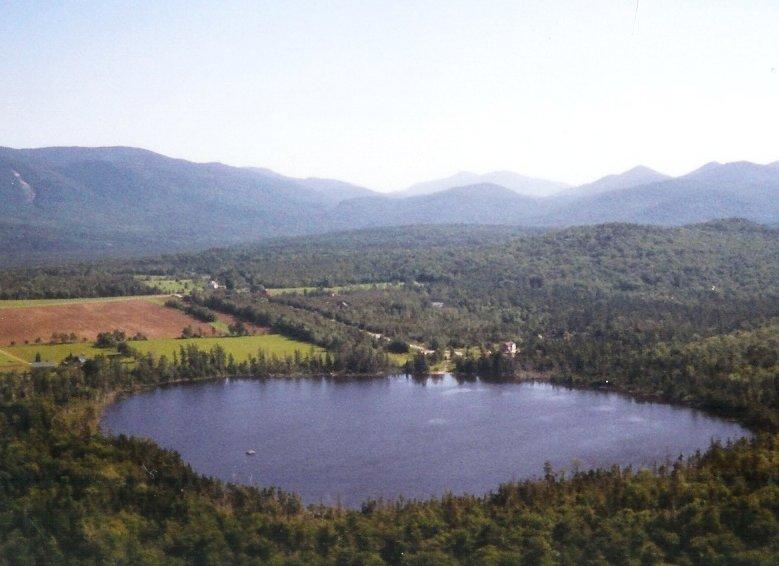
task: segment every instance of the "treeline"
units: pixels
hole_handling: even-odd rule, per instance
[[[217,317],[216,313],[203,305],[192,302],[185,302],[176,298],[166,300],[165,306],[180,310],[200,321],[208,323],[216,321]]]
[[[134,364],[128,365],[118,356],[97,356],[77,365],[64,363],[58,368],[47,370],[35,370],[26,374],[7,374],[0,377],[0,399],[6,402],[13,402],[38,395],[48,396],[60,405],[78,399],[95,399],[101,394],[118,390],[131,390],[140,386],[152,386],[203,379],[233,377],[322,376],[336,374],[363,375],[378,375],[391,369],[391,364],[386,355],[370,348],[357,348],[343,352],[297,351],[290,355],[281,356],[260,349],[245,360],[237,361],[218,344],[207,350],[192,344],[183,345],[170,357],[141,354],[126,342],[120,342],[122,355],[134,357]]]
[[[0,269],[0,300],[15,299],[39,299],[62,298],[103,297],[154,294],[154,290],[136,279],[131,274],[119,273],[117,266],[101,265],[79,265],[66,267],[15,269]]]
[[[244,321],[259,326],[269,328],[288,337],[318,345],[331,351],[337,351],[357,345],[372,346],[372,342],[365,333],[320,315],[251,296],[232,295],[228,296],[214,294],[202,299],[204,305],[215,310],[231,314]]]

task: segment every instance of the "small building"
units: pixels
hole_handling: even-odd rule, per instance
[[[443,308],[444,304],[443,302],[437,301],[434,301],[430,303],[433,308]]]
[[[501,343],[501,349],[500,347],[501,354],[506,356],[513,357],[517,354],[518,350],[516,343],[512,341],[508,341]]]
[[[220,288],[220,286],[218,282],[214,280],[212,280],[208,283],[208,287],[215,290]]]

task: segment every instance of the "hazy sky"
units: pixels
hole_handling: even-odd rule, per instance
[[[386,190],[464,170],[483,172],[500,168],[576,184],[641,163],[677,175],[712,160],[769,162],[779,159],[779,1],[649,0],[636,0],[521,1],[253,2],[0,2],[0,145],[23,147],[54,145],[133,145],[188,159],[268,167],[293,176],[331,176]]]

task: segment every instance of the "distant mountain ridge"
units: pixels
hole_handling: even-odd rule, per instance
[[[619,221],[649,224],[674,225],[706,221],[719,218],[738,217],[762,223],[775,223],[779,217],[779,169],[771,165],[762,165],[746,162],[734,162],[725,164],[710,163],[684,176],[582,197],[534,219],[534,223],[545,225],[575,225]]]
[[[535,185],[535,191],[557,191],[542,197],[519,194],[520,183],[539,181],[513,174],[499,173],[507,184],[486,182],[468,183],[414,196],[385,195],[360,186],[333,179],[287,177],[267,169],[234,167],[218,163],[194,163],[131,147],[56,147],[33,149],[0,148],[0,263],[135,254],[152,254],[242,243],[271,237],[305,235],[340,230],[419,224],[500,224],[527,227],[553,227],[614,222],[673,225],[736,217],[767,224],[779,223],[779,162],[763,165],[746,162],[712,163],[674,179],[643,166],[577,187],[558,191],[562,184]]]
[[[287,177],[269,169],[263,168],[247,168],[253,171],[269,176],[295,183],[312,190],[317,193],[328,202],[335,203],[348,199],[372,196],[377,196],[379,193],[365,187],[335,179],[313,177],[303,178],[297,178]]]
[[[566,192],[566,196],[585,196],[598,194],[615,190],[619,190],[666,180],[670,179],[671,177],[644,166],[637,166],[620,174],[608,175],[590,183],[578,186]]]
[[[404,190],[392,194],[396,196],[405,197],[417,196],[439,192],[462,186],[490,184],[502,186],[514,192],[524,196],[538,197],[549,196],[570,187],[570,185],[558,182],[524,176],[510,171],[496,171],[483,174],[478,174],[465,171],[445,178],[418,183]]]

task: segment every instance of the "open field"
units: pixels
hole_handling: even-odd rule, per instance
[[[77,356],[83,356],[87,358],[93,358],[99,355],[117,354],[116,349],[106,348],[96,348],[90,343],[73,343],[71,344],[38,344],[18,346],[4,346],[3,351],[29,363],[35,362],[36,354],[41,354],[41,361],[59,363],[70,355]]]
[[[204,287],[205,280],[199,280],[187,278],[174,278],[166,276],[146,275],[139,275],[134,278],[144,283],[149,286],[157,289],[161,292],[171,294],[176,293],[185,294]]]
[[[207,336],[220,333],[217,328],[197,320],[181,311],[163,306],[165,297],[133,297],[131,298],[76,300],[63,302],[47,301],[13,301],[9,308],[0,303],[0,345],[32,343],[39,339],[46,343],[54,333],[74,334],[78,341],[93,341],[99,332],[121,329],[129,336],[139,332],[150,338],[170,338],[179,336],[186,325]],[[228,324],[234,319],[225,315],[221,322]]]
[[[0,310],[12,308],[23,308],[47,306],[70,305],[74,304],[95,303],[111,302],[129,300],[142,300],[162,304],[165,300],[169,298],[169,295],[135,295],[131,296],[101,297],[63,299],[32,299],[10,300],[0,300]]]
[[[6,351],[0,350],[0,371],[8,370],[18,368],[24,367],[24,364],[14,357],[16,356],[10,355]]]
[[[338,293],[374,289],[385,289],[393,287],[400,287],[404,283],[394,282],[380,282],[378,283],[370,283],[328,287],[299,287],[277,288],[267,289],[269,295],[276,296],[286,294],[300,294],[316,292],[333,293]]]
[[[392,363],[398,366],[402,366],[414,358],[412,353],[393,353],[391,352],[387,354]]]
[[[208,351],[218,344],[223,347],[228,354],[232,354],[238,362],[257,355],[258,350],[262,349],[269,355],[274,354],[280,357],[293,354],[296,350],[306,355],[312,348],[317,352],[323,352],[323,350],[310,344],[290,339],[274,334],[263,334],[254,336],[205,338],[195,339],[161,339],[129,342],[130,346],[144,354],[151,353],[156,356],[165,355],[169,358],[183,346],[193,344],[201,350]],[[3,352],[22,359],[27,362],[34,362],[37,354],[41,354],[41,361],[59,363],[70,355],[92,358],[98,355],[109,355],[117,353],[115,349],[96,348],[90,344],[75,343],[51,345],[46,344],[5,347],[0,352],[0,370],[4,367],[21,366],[19,362],[8,355],[3,356]]]
[[[260,335],[239,337],[187,339],[167,339],[130,342],[132,347],[143,353],[151,352],[156,355],[165,355],[170,357],[183,346],[193,344],[202,350],[209,350],[218,344],[225,349],[226,353],[233,355],[238,362],[257,355],[258,350],[262,349],[267,355],[274,354],[280,357],[287,355],[293,355],[296,350],[305,355],[312,350],[316,352],[323,352],[324,350],[309,343],[293,340],[277,334],[264,334]]]

